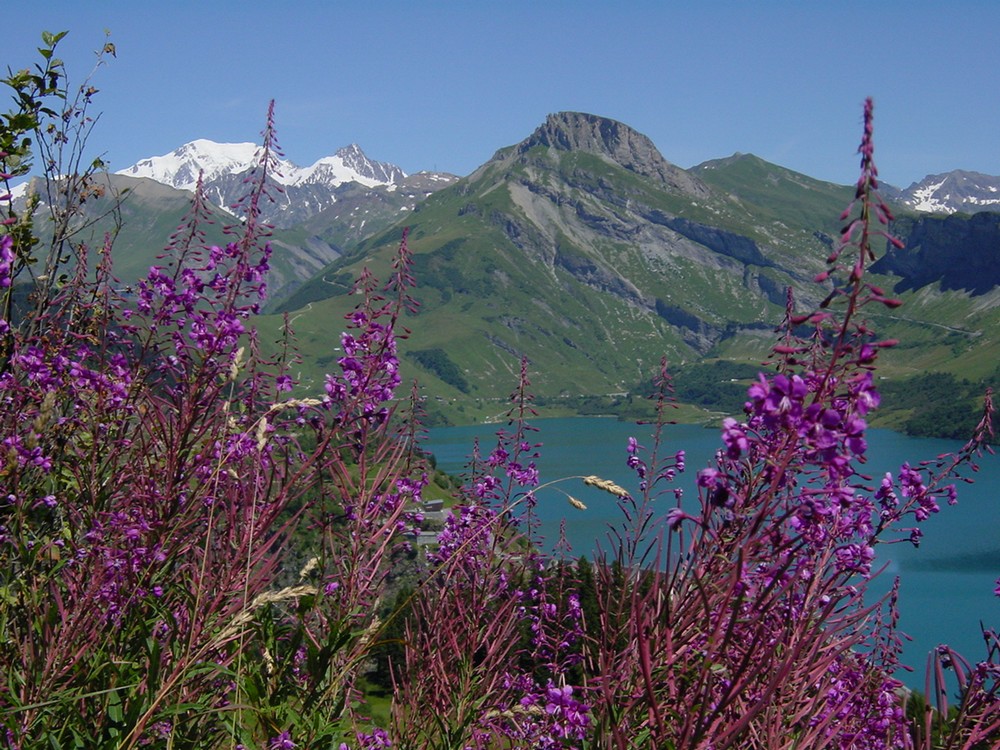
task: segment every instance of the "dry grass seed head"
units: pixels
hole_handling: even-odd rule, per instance
[[[603,479],[595,475],[590,475],[583,478],[584,483],[589,486],[593,486],[621,498],[629,497],[628,491],[613,482],[609,480]]]
[[[567,494],[568,499],[570,504],[575,508],[582,511],[587,510],[587,506],[583,502],[572,496]]]

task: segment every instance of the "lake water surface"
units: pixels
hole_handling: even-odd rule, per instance
[[[1000,568],[1000,456],[983,456],[972,484],[958,483],[960,501],[954,506],[946,506],[922,525],[924,537],[918,550],[908,543],[877,546],[877,561],[890,565],[872,588],[885,591],[897,574],[900,578],[900,629],[914,639],[904,650],[903,661],[916,669],[912,676],[897,675],[913,687],[921,690],[927,651],[945,642],[974,662],[985,655],[979,622],[992,629],[1000,628],[1000,599],[992,594]],[[596,474],[630,488],[636,487],[635,474],[625,465],[627,437],[634,436],[644,445],[650,428],[603,418],[536,419],[536,442],[542,442],[538,464],[543,484],[562,477]],[[609,524],[620,521],[613,497],[573,480],[557,485],[589,506],[584,513],[571,507],[563,493],[547,488],[538,493],[537,511],[546,545],[554,544],[563,520],[574,555],[592,555],[598,540],[605,540]],[[895,475],[904,460],[913,465],[962,446],[954,441],[912,438],[885,430],[869,430],[867,474],[877,478],[891,470]],[[678,479],[686,497],[681,505],[692,511],[696,508],[695,473],[706,466],[720,444],[719,431],[690,425],[673,425],[666,429],[668,451],[686,450],[688,470]],[[436,455],[439,468],[453,474],[462,473],[477,436],[485,455],[495,443],[496,425],[431,429],[426,448]]]

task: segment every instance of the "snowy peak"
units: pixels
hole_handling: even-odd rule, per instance
[[[243,174],[256,166],[259,155],[259,147],[252,143],[218,143],[205,139],[198,139],[182,146],[169,154],[144,159],[117,173],[133,177],[145,177],[181,189],[194,190],[200,171],[203,175],[203,182],[207,186],[230,175]],[[309,167],[300,167],[289,161],[279,160],[277,172],[271,175],[281,185],[321,185],[332,189],[349,182],[357,182],[367,187],[396,184],[407,175],[396,165],[370,160],[356,143],[336,151],[335,155],[321,158]]]
[[[396,184],[405,178],[406,174],[398,167],[389,163],[372,161],[368,158],[357,144],[351,144],[338,150],[336,155],[346,167],[352,170],[358,175],[382,184]]]
[[[199,139],[186,144],[168,154],[143,159],[125,170],[120,170],[118,174],[134,177],[145,177],[179,189],[194,190],[199,174],[203,173],[203,182],[207,184],[225,175],[242,173],[255,164],[258,147],[252,143],[231,143],[223,144],[204,139]]]
[[[312,165],[305,168],[294,168],[294,172],[286,177],[286,184],[299,185],[319,183],[334,187],[350,182],[356,182],[367,187],[374,187],[380,185],[396,185],[407,176],[400,168],[392,164],[370,160],[356,143],[338,150],[335,155],[321,158]]]
[[[269,174],[270,180],[282,186],[282,190],[272,195],[273,203],[264,208],[264,218],[281,226],[287,226],[315,215],[334,203],[338,193],[356,183],[366,188],[394,190],[407,177],[400,168],[392,164],[370,160],[357,144],[351,144],[307,167],[301,167],[282,159]],[[259,162],[260,148],[252,143],[218,143],[205,139],[198,139],[182,146],[171,153],[142,160],[117,174],[138,178],[145,177],[177,189],[194,190],[200,173],[206,197],[217,205],[226,208],[237,202],[246,190],[245,177]]]
[[[1000,211],[1000,177],[962,170],[956,170],[944,174],[930,175],[903,191],[900,197],[903,203],[920,212],[950,214],[957,212],[974,213],[985,211]]]

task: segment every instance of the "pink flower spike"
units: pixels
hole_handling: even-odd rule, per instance
[[[885,232],[883,235],[892,245],[898,249],[905,249],[905,245],[900,239],[889,233]]]

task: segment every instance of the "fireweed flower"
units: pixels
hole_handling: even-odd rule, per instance
[[[452,512],[446,517],[443,529],[437,534],[438,550],[430,555],[434,564],[443,565],[456,555],[460,555],[467,570],[471,571],[484,564],[489,557],[492,550],[493,531],[497,520],[496,512],[482,504],[467,504],[453,508]]]
[[[698,471],[696,480],[697,486],[709,489],[713,489],[721,483],[720,474],[719,470],[714,468],[706,468]]]
[[[376,727],[371,733],[362,732],[357,734],[357,750],[386,750],[394,746],[385,730]],[[345,744],[341,747],[347,747]]]
[[[749,451],[749,441],[742,425],[732,418],[726,418],[723,422],[723,428],[722,439],[726,447],[729,458],[736,459]]]
[[[644,482],[646,478],[647,466],[645,462],[641,460],[638,454],[641,448],[634,437],[629,437],[627,445],[627,454],[626,465],[635,472],[640,481]]]
[[[894,484],[892,472],[887,472],[881,481],[879,488],[875,494],[875,499],[877,499],[882,509],[882,515],[885,516],[891,513],[899,504],[899,500],[894,491]]]
[[[875,555],[871,546],[859,544],[850,544],[842,547],[836,551],[836,558],[837,568],[842,572],[856,573],[864,577],[869,577],[871,570],[871,565]]]
[[[13,250],[13,238],[7,234],[0,237],[0,287],[7,288],[11,286],[12,280],[11,276],[13,264],[15,257]]]
[[[748,391],[755,413],[763,417],[766,425],[773,428],[782,427],[794,427],[801,416],[804,400],[808,392],[806,382],[798,375],[794,375],[790,378],[783,374],[778,374],[770,382],[762,372],[757,381]]]
[[[574,690],[572,686],[566,685],[560,687],[554,686],[550,681],[545,692],[545,712],[550,718],[552,735],[561,738],[583,740],[590,721],[587,706],[574,698]]]
[[[328,374],[325,381],[326,407],[340,410],[342,419],[360,419],[363,423],[382,424],[388,417],[387,403],[393,399],[395,390],[401,382],[395,337],[391,323],[380,322],[378,317],[359,310],[349,316],[349,324],[354,328],[341,334],[341,348],[344,354],[337,361],[341,371],[339,375]]]
[[[671,530],[675,530],[679,529],[684,521],[687,520],[698,521],[694,517],[684,512],[679,508],[674,507],[667,511],[666,518],[666,523]]]
[[[517,462],[511,462],[507,464],[506,471],[511,478],[520,485],[524,487],[533,486],[537,486],[539,479],[539,474],[534,462],[530,463],[525,467]]]
[[[585,739],[591,723],[588,706],[576,698],[574,687],[567,685],[557,686],[550,679],[544,687],[539,685],[528,675],[505,674],[503,680],[503,687],[513,693],[523,693],[515,705],[499,706],[486,714],[483,740],[488,742],[489,738],[498,736],[518,742],[517,747],[550,749],[566,747],[568,741],[580,741]]]

